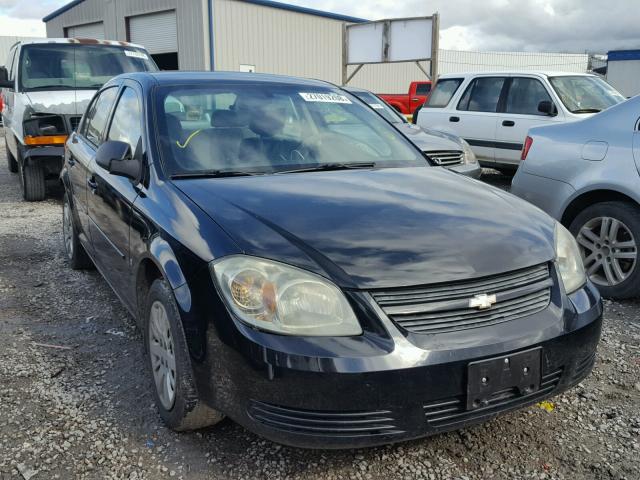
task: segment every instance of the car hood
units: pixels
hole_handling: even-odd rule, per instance
[[[67,115],[82,115],[93,97],[97,90],[49,90],[45,91],[33,91],[25,93],[34,112]]]
[[[540,210],[509,194],[442,169],[422,167],[290,174],[227,178],[176,180],[175,184],[229,234],[246,254],[278,260],[327,276],[342,287],[364,289],[409,286],[479,277],[523,268],[551,260],[554,256],[554,221]]]
[[[395,124],[397,129],[415,145],[423,151],[454,150],[462,150],[462,145],[459,138],[448,134],[429,129],[426,129],[409,123]]]

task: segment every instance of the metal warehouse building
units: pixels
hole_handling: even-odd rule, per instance
[[[75,0],[44,18],[48,37],[71,37],[125,40],[145,46],[160,66],[166,69],[251,71],[292,75],[326,80],[337,84],[341,83],[343,50],[342,31],[344,23],[360,23],[363,19],[266,0]],[[405,92],[411,81],[425,78],[414,63],[401,64],[366,65],[350,83],[382,93]]]

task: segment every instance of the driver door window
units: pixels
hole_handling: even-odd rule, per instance
[[[136,154],[142,137],[141,106],[137,93],[132,88],[126,87],[121,95],[115,110],[107,138],[110,140],[121,141],[130,144],[132,154]]]

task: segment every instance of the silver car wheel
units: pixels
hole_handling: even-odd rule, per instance
[[[63,205],[63,232],[64,244],[67,255],[70,260],[73,256],[73,231],[72,216],[70,207],[68,201],[65,201]]]
[[[150,310],[149,325],[149,348],[154,381],[159,398],[165,410],[171,410],[175,402],[176,376],[176,365],[174,345],[167,313],[163,304],[159,301],[155,301],[152,305]]]
[[[585,269],[592,281],[598,285],[605,286],[615,286],[625,281],[634,270],[637,259],[637,246],[636,241],[630,229],[618,219],[610,217],[597,217],[588,221],[580,230],[577,237],[577,241],[581,248]]]

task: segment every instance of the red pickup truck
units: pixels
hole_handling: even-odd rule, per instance
[[[431,88],[431,81],[413,81],[410,85],[408,94],[379,94],[378,96],[380,97],[399,112],[405,115],[412,115],[418,106],[421,106],[428,98]]]

